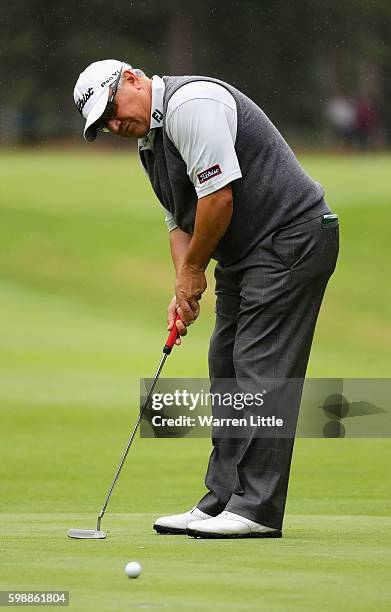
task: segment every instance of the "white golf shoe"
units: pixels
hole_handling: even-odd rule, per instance
[[[200,523],[204,520],[212,518],[211,516],[203,512],[196,507],[191,510],[181,514],[161,517],[156,520],[153,526],[157,533],[166,534],[187,534],[187,528],[189,523],[193,521]]]
[[[197,538],[278,538],[282,536],[281,531],[255,522],[239,515],[224,510],[222,513],[215,517],[205,520],[196,520],[189,523],[187,530],[188,535]]]

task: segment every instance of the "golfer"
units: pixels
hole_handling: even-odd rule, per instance
[[[186,328],[195,322],[200,312],[200,299],[206,288],[205,271],[211,259],[216,260],[216,322],[209,349],[209,371],[212,391],[218,389],[222,380],[234,381],[239,390],[261,390],[268,380],[304,380],[317,318],[327,283],[335,268],[338,251],[338,216],[332,213],[324,198],[324,189],[304,171],[287,143],[259,106],[236,88],[218,79],[198,76],[148,76],[118,59],[94,62],[78,77],[74,92],[75,105],[85,120],[84,138],[91,143],[102,130],[126,138],[137,138],[140,161],[164,210],[176,274],[175,295],[168,307],[168,327],[172,328],[177,312],[181,318],[176,323],[180,336],[186,335]],[[243,430],[239,437],[222,435],[218,427],[213,430],[213,446],[205,481],[207,492],[189,512],[156,519],[154,529],[161,533],[182,533],[204,538],[281,537],[295,430],[285,436],[261,435],[258,426]],[[273,411],[283,405],[295,419],[300,403],[300,392],[287,395],[278,386],[271,387]]]

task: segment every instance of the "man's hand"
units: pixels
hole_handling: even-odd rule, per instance
[[[200,311],[199,301],[207,286],[204,270],[195,265],[187,264],[185,261],[177,275],[175,287],[177,311],[184,325],[184,327],[194,322],[198,316]],[[179,324],[177,326],[179,332]]]

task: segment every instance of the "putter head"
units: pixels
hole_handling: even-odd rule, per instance
[[[70,529],[67,534],[69,538],[80,539],[104,539],[108,536],[104,531],[92,530]]]

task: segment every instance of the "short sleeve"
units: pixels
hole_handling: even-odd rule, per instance
[[[176,147],[187,166],[187,173],[195,188],[198,198],[203,197],[210,194],[242,176],[235,149],[236,129],[237,120],[236,113],[236,105],[232,107],[219,100],[205,97],[186,100],[178,105],[167,116],[166,127],[168,135]]]
[[[169,211],[166,209],[164,209],[165,213],[165,221],[168,231],[170,232],[178,227],[176,223],[175,222],[174,218],[170,211]]]

